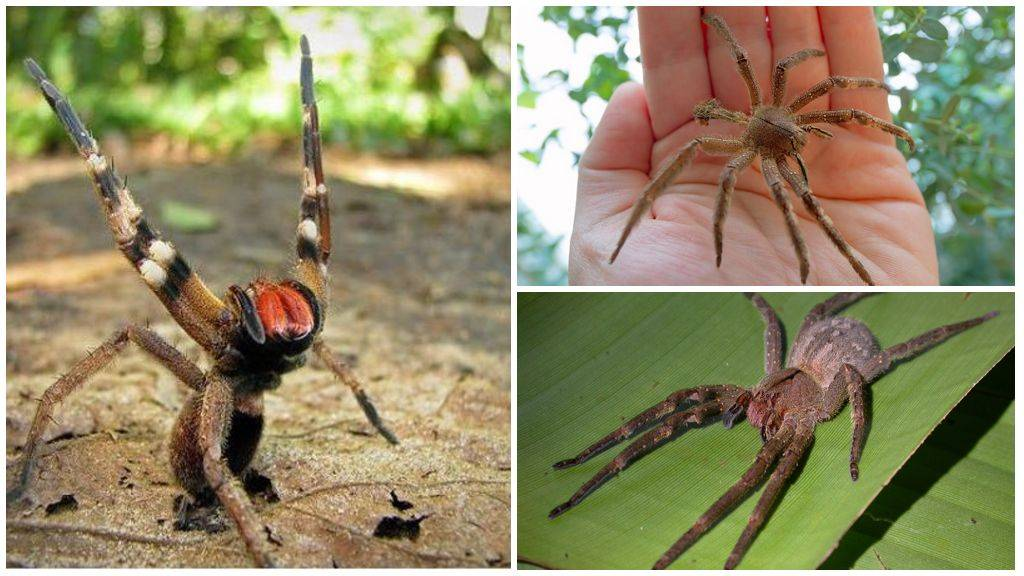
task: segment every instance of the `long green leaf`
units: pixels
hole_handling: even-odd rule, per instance
[[[643,459],[559,519],[547,520],[547,511],[564,500],[615,454],[614,449],[574,469],[555,471],[550,464],[575,453],[674,390],[700,384],[728,382],[750,386],[762,375],[762,321],[751,305],[739,294],[547,294],[520,301],[518,348],[518,523],[520,560],[542,566],[564,568],[647,568],[748,468],[761,442],[757,430],[743,422],[730,431],[717,424],[687,433]],[[871,394],[872,425],[862,460],[860,481],[851,483],[848,471],[850,436],[849,407],[817,430],[815,443],[801,469],[739,567],[744,568],[813,568],[822,562],[889,479],[968,390],[1013,346],[1013,299],[1011,294],[892,294],[871,296],[849,308],[845,314],[865,321],[884,347],[899,343],[933,327],[999,309],[1003,315],[901,365],[873,384]],[[678,568],[720,568],[739,535],[757,498],[751,496],[675,563]],[[826,295],[805,293],[767,295],[782,317],[790,343],[805,313]]]
[[[886,569],[925,567],[949,569],[1012,569],[1014,565],[1014,355],[1012,350],[971,392],[940,425],[860,517],[822,567],[833,569],[857,568]]]

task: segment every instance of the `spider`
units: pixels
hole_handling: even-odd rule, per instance
[[[783,179],[803,202],[807,210],[818,222],[831,240],[866,284],[873,285],[872,279],[810,189],[805,165],[800,153],[806,144],[808,133],[830,139],[833,134],[812,124],[819,123],[839,124],[853,121],[885,131],[907,142],[911,151],[915,151],[915,141],[905,129],[856,109],[833,110],[798,113],[804,106],[835,89],[860,88],[889,89],[884,83],[872,78],[830,76],[814,85],[787,105],[783,105],[788,70],[809,58],[825,56],[820,49],[803,49],[777,62],[773,72],[771,103],[762,100],[760,88],[752,72],[746,50],[738,44],[724,20],[716,15],[705,15],[702,20],[717,31],[729,46],[739,72],[747,87],[752,111],[750,115],[724,108],[715,98],[698,104],[692,110],[696,121],[705,126],[713,119],[724,120],[745,126],[745,131],[739,139],[716,136],[703,136],[695,138],[682,147],[647,185],[634,205],[627,223],[609,260],[610,265],[614,262],[631,232],[656,199],[682,170],[690,164],[699,149],[707,154],[731,156],[721,174],[714,212],[713,230],[717,267],[722,266],[723,228],[739,173],[760,156],[762,171],[775,203],[784,215],[789,237],[794,247],[799,265],[801,282],[806,284],[809,268],[806,246],[793,209],[783,187]],[[788,163],[787,157],[794,157],[800,170],[799,175]]]
[[[297,259],[292,278],[280,280],[257,278],[244,287],[232,284],[223,300],[212,293],[171,243],[167,241],[147,222],[127,187],[64,96],[31,58],[25,62],[28,70],[84,160],[118,247],[184,331],[212,357],[212,367],[204,371],[145,325],[127,324],[73,366],[43,393],[26,441],[17,484],[7,497],[14,502],[24,497],[32,479],[34,464],[43,435],[55,407],[134,342],[192,390],[177,419],[169,442],[171,467],[178,483],[198,502],[219,500],[236,526],[256,565],[273,566],[266,533],[238,479],[253,459],[263,428],[263,394],[280,386],[282,375],[304,365],[309,351],[313,351],[338,378],[351,389],[368,420],[389,443],[398,444],[397,438],[384,424],[352,369],[327,348],[319,335],[326,319],[329,300],[328,260],[331,248],[329,199],[323,173],[317,104],[314,97],[312,62],[308,40],[301,37],[300,83],[303,114],[303,171],[302,194],[296,244]]]
[[[783,368],[783,338],[781,324],[773,308],[759,295],[747,294],[765,322],[765,375],[751,391],[734,385],[703,386],[676,391],[570,459],[553,464],[555,469],[564,469],[586,461],[614,445],[654,425],[584,484],[569,500],[550,511],[551,520],[569,510],[629,465],[690,427],[703,425],[719,417],[728,429],[745,413],[751,424],[760,430],[763,444],[754,462],[738,481],[721,496],[653,566],[660,570],[670,565],[760,483],[774,463],[775,467],[745,528],[725,564],[725,569],[735,568],[751,544],[784,486],[813,440],[816,424],[835,418],[848,399],[852,407],[852,444],[849,465],[851,479],[858,480],[858,465],[866,437],[865,388],[890,369],[894,362],[911,358],[957,334],[996,316],[997,312],[936,328],[900,344],[881,350],[868,326],[857,320],[835,314],[866,295],[862,293],[840,293],[815,306],[805,318],[790,350],[788,366]]]

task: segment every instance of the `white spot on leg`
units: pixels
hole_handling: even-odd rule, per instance
[[[87,162],[92,171],[96,173],[104,173],[107,169],[107,161],[101,154],[93,153],[88,157]]]
[[[325,184],[322,183],[317,186],[316,191],[317,195],[321,196],[326,195],[327,191]]]
[[[319,234],[317,224],[311,219],[308,218],[301,221],[298,227],[298,231],[301,237],[313,243],[318,242]]]
[[[153,288],[159,288],[163,286],[167,279],[167,273],[159,264],[149,259],[144,259],[139,266],[139,271],[146,283]]]
[[[174,259],[176,254],[172,245],[162,240],[155,240],[150,243],[148,250],[149,256],[164,267],[168,266]]]

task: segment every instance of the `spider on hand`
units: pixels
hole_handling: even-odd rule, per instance
[[[263,394],[280,386],[282,375],[304,365],[311,349],[341,381],[351,389],[368,420],[390,444],[399,442],[382,421],[351,368],[331,353],[320,337],[329,305],[329,279],[327,265],[331,248],[329,197],[324,181],[317,105],[314,96],[312,61],[307,39],[302,36],[300,76],[303,126],[302,137],[304,163],[300,215],[296,243],[297,260],[292,278],[280,280],[257,278],[244,287],[232,284],[223,300],[212,293],[171,243],[167,241],[146,221],[123,180],[105,156],[69,103],[33,60],[26,60],[27,68],[84,160],[118,247],[184,331],[212,357],[212,367],[204,371],[149,328],[129,323],[78,362],[44,392],[25,443],[19,476],[7,499],[14,502],[26,496],[43,435],[55,407],[134,342],[192,390],[179,415],[170,437],[170,461],[176,481],[197,501],[219,501],[232,519],[257,566],[274,566],[266,533],[238,479],[253,460],[263,429]]]
[[[783,488],[813,440],[816,425],[835,417],[849,399],[852,409],[852,444],[849,463],[851,479],[858,480],[858,466],[866,436],[865,393],[868,386],[891,368],[894,362],[908,359],[968,329],[996,316],[998,312],[935,328],[905,342],[882,350],[868,327],[856,319],[835,315],[867,294],[842,292],[815,306],[803,321],[789,354],[788,366],[783,368],[783,338],[780,320],[769,304],[759,295],[747,294],[765,322],[765,375],[751,391],[734,385],[703,386],[676,391],[570,459],[553,464],[556,470],[578,465],[618,443],[654,426],[621,452],[564,503],[554,508],[548,516],[553,519],[581,503],[586,497],[637,460],[691,427],[703,425],[719,417],[728,429],[745,413],[750,423],[760,430],[763,444],[752,465],[655,563],[654,569],[665,569],[759,485],[772,466],[776,466],[745,528],[725,564],[726,569],[735,568],[751,544]]]
[[[763,101],[759,85],[753,74],[746,50],[740,46],[723,19],[716,15],[704,15],[703,21],[718,32],[730,48],[739,73],[748,89],[751,114],[725,109],[715,98],[698,104],[693,109],[694,118],[703,126],[711,120],[724,120],[745,126],[743,134],[737,139],[718,136],[700,136],[686,143],[651,180],[637,199],[609,261],[614,263],[630,234],[657,198],[692,161],[699,150],[712,155],[726,155],[731,157],[721,174],[714,212],[713,231],[717,266],[722,266],[723,228],[739,173],[760,157],[762,172],[774,202],[783,213],[788,233],[798,259],[801,282],[806,284],[809,268],[806,244],[797,224],[797,218],[783,185],[784,180],[803,202],[809,214],[814,217],[863,282],[874,285],[872,278],[822,207],[810,188],[805,165],[801,155],[809,134],[830,139],[834,134],[812,124],[820,123],[837,124],[855,121],[863,125],[879,129],[907,142],[912,153],[916,143],[905,129],[856,109],[829,110],[799,113],[800,109],[835,89],[867,88],[888,89],[884,83],[873,78],[830,76],[814,85],[787,105],[783,104],[788,70],[809,58],[825,56],[820,49],[803,49],[775,63],[771,86],[771,102]],[[799,173],[788,164],[790,156],[797,162]]]

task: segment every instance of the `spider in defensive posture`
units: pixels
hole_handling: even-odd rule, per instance
[[[803,49],[775,63],[771,86],[771,103],[762,100],[761,91],[752,71],[746,50],[738,44],[724,20],[716,15],[705,15],[702,20],[717,31],[729,46],[739,73],[747,87],[752,114],[725,109],[715,98],[694,106],[694,118],[703,126],[713,119],[724,120],[745,126],[744,132],[738,139],[715,136],[698,137],[685,144],[649,182],[635,203],[627,223],[608,262],[614,262],[631,232],[656,199],[691,162],[699,149],[707,154],[731,156],[720,176],[714,214],[713,229],[717,266],[722,266],[723,228],[739,173],[760,157],[762,172],[774,201],[784,215],[787,229],[799,263],[801,282],[805,284],[809,271],[807,249],[792,206],[783,186],[783,179],[801,199],[806,208],[865,283],[873,284],[871,277],[826,213],[810,189],[805,165],[800,153],[807,143],[808,134],[830,139],[834,134],[812,124],[820,123],[837,124],[853,121],[885,131],[907,142],[912,153],[916,143],[905,129],[854,108],[798,113],[801,108],[835,89],[864,88],[888,89],[884,82],[871,78],[830,76],[814,85],[787,105],[783,104],[788,70],[809,58],[825,56],[820,49]],[[788,157],[794,158],[800,169],[799,173],[790,166]]]
[[[64,96],[32,59],[26,61],[26,67],[73,141],[88,169],[117,245],[178,324],[212,357],[212,368],[204,371],[145,325],[128,324],[79,361],[44,392],[26,440],[19,478],[8,500],[22,499],[29,487],[38,450],[54,407],[109,363],[133,341],[192,390],[180,413],[170,437],[170,460],[175,478],[196,501],[219,501],[235,523],[256,565],[273,566],[266,533],[238,479],[251,463],[263,430],[263,394],[280,386],[282,374],[303,366],[311,349],[354,394],[366,416],[386,440],[397,445],[396,437],[383,423],[352,370],[328,350],[320,337],[329,304],[328,262],[331,246],[329,199],[323,176],[318,115],[314,94],[312,64],[308,41],[302,36],[300,77],[303,114],[303,181],[293,278],[278,280],[257,278],[244,287],[232,284],[223,299],[214,296],[177,250],[146,221],[126,186]]]
[[[835,418],[848,399],[852,407],[852,446],[850,456],[850,476],[855,482],[859,474],[858,464],[866,437],[865,389],[898,361],[911,358],[957,334],[996,316],[996,312],[931,330],[900,344],[881,350],[868,326],[857,320],[835,314],[866,295],[859,293],[840,293],[815,306],[803,321],[789,354],[788,366],[783,368],[783,340],[781,322],[769,304],[759,295],[747,294],[765,321],[765,375],[751,391],[734,385],[703,386],[678,390],[570,459],[553,464],[556,470],[575,466],[651,426],[655,426],[633,442],[566,501],[549,512],[552,519],[566,512],[632,463],[692,426],[700,426],[719,417],[728,429],[745,413],[751,424],[760,429],[763,444],[752,465],[655,564],[654,569],[663,569],[671,564],[759,484],[772,466],[776,465],[745,528],[725,564],[726,569],[735,568],[751,544],[783,488],[813,440],[816,424]]]

